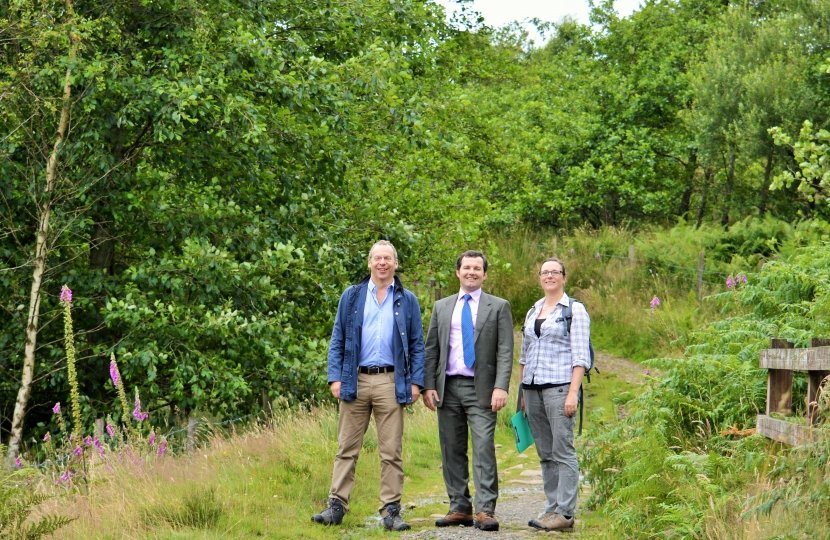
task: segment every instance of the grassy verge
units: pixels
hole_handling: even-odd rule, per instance
[[[138,461],[117,463],[111,472],[100,471],[88,497],[67,495],[51,503],[51,509],[78,519],[55,535],[56,539],[117,538],[369,538],[390,536],[378,523],[379,458],[377,452],[377,437],[373,424],[368,431],[357,467],[351,510],[340,527],[323,527],[312,524],[309,517],[325,506],[336,445],[337,414],[333,408],[325,407],[306,412],[280,411],[270,426],[261,425],[235,437],[213,437],[210,445],[191,454],[161,459],[150,464]],[[406,415],[404,442],[405,489],[404,494],[405,515],[415,531],[432,526],[432,515],[447,512],[436,417],[419,402]],[[514,414],[519,370],[516,363],[508,407],[499,413],[496,436],[497,455],[503,487],[519,477],[518,463],[536,469],[538,461],[533,447],[518,456],[508,418]],[[603,419],[610,421],[619,415],[619,407],[639,386],[612,372],[605,372],[586,387],[587,403],[586,424]],[[601,516],[586,514],[585,533],[601,529]],[[540,509],[528,508],[529,519]]]
[[[555,255],[564,261],[568,275],[566,292],[585,303],[592,320],[592,340],[596,348],[623,357],[641,361],[657,357],[675,357],[682,354],[688,334],[705,323],[719,319],[722,315],[719,307],[705,299],[699,301],[696,294],[696,279],[690,279],[689,266],[696,264],[696,255],[689,250],[670,249],[675,232],[667,231],[637,235],[625,230],[604,229],[600,231],[576,231],[573,235],[557,239],[557,249],[553,248],[553,233],[520,230],[496,235],[490,249],[493,256],[493,265],[487,285],[493,293],[509,299],[513,308],[515,321],[520,324],[530,306],[543,294],[538,282],[537,273],[542,260]],[[725,275],[716,272],[737,272],[746,262],[723,264],[713,260],[702,288],[702,296],[725,290]],[[637,254],[637,264],[631,268],[627,255],[632,244]],[[656,296],[661,304],[652,309],[651,303]]]

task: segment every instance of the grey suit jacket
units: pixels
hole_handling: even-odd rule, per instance
[[[474,366],[476,395],[481,406],[490,408],[493,389],[497,387],[508,392],[513,360],[513,323],[509,301],[482,292],[476,320],[475,335],[475,346],[476,362]],[[457,293],[435,303],[431,319],[426,344],[424,390],[437,390],[439,401],[437,405],[441,407],[443,403],[448,355],[451,318],[458,297]]]

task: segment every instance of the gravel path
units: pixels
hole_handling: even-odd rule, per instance
[[[541,470],[534,450],[529,450],[519,457],[515,455],[515,450],[503,449],[498,444],[497,451],[499,457],[500,495],[496,510],[496,516],[500,523],[500,530],[496,532],[485,532],[477,529],[461,527],[443,528],[434,527],[434,521],[444,514],[435,514],[429,517],[407,518],[404,512],[404,518],[412,525],[416,532],[400,535],[401,539],[431,539],[454,540],[497,538],[502,539],[530,539],[551,536],[580,536],[580,516],[586,512],[578,509],[574,533],[546,532],[540,531],[528,526],[528,520],[535,518],[544,511],[545,497],[542,489]],[[643,365],[602,353],[597,353],[596,362],[605,373],[614,373],[629,383],[642,384],[645,380]],[[512,453],[523,463],[502,468],[505,458]],[[588,495],[588,485],[582,484],[579,501],[584,501]],[[516,463],[511,458],[507,462]]]
[[[527,522],[543,511],[545,498],[540,485],[531,485],[526,487],[508,487],[500,489],[500,495],[496,511],[496,516],[500,523],[500,530],[496,532],[486,532],[473,528],[458,527],[446,528],[431,528],[410,534],[401,535],[401,538],[414,539],[440,539],[453,540],[487,538],[512,539],[527,539],[550,534],[528,527]],[[428,518],[414,518],[407,521],[417,528],[425,523],[433,524],[436,519],[444,515],[438,514]],[[569,534],[567,533],[549,533],[553,534]]]

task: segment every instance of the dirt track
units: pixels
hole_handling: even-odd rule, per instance
[[[428,518],[412,518],[407,520],[416,530],[428,524],[429,528],[400,536],[402,538],[409,538],[454,540],[494,538],[514,539],[553,535],[580,535],[580,521],[577,517],[574,533],[548,533],[536,530],[527,525],[528,520],[535,518],[544,511],[545,497],[542,488],[541,472],[535,451],[528,450],[522,464],[512,466],[500,471],[500,495],[495,515],[500,522],[500,530],[496,532],[485,532],[472,528],[437,528],[433,525],[435,520],[444,515],[436,514]],[[645,368],[641,365],[628,360],[597,352],[595,362],[603,373],[613,373],[629,383],[642,384],[646,381]],[[580,500],[584,501],[587,496],[588,485],[582,484]],[[577,515],[584,514],[584,510],[578,510]]]

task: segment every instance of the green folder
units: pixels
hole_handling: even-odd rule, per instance
[[[534,444],[534,439],[527,420],[523,411],[519,410],[511,419],[511,423],[513,427],[516,443],[518,453],[521,453],[529,447]]]

